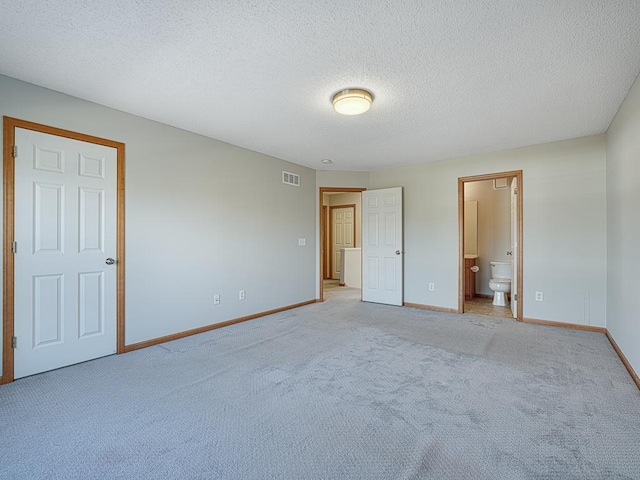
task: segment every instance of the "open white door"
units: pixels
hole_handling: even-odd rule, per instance
[[[363,277],[362,286],[362,301],[373,302],[401,306],[403,302],[403,204],[401,187],[363,191],[362,196],[362,273]]]
[[[518,260],[518,219],[517,196],[517,178],[513,178],[511,184],[511,259],[512,266],[511,275],[511,309],[514,318],[517,318],[517,282]]]
[[[14,329],[16,340],[14,355],[14,377],[18,378],[116,353],[116,184],[117,150],[113,148],[20,128],[15,129],[15,141],[18,153],[15,161],[15,238],[17,245],[15,257]]]

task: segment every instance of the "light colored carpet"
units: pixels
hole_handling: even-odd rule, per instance
[[[456,479],[640,479],[640,393],[603,335],[470,315],[454,315],[358,302],[360,291],[343,288],[327,292],[328,301],[123,355],[109,357],[16,381],[0,388],[0,479]]]

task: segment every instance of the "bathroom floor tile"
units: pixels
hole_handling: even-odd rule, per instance
[[[465,300],[464,307],[464,313],[470,313],[505,318],[513,318],[510,306],[505,307],[493,306],[491,298],[475,297],[471,300]]]

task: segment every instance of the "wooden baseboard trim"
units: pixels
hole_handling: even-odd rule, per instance
[[[614,349],[635,383],[639,390],[640,388],[640,378],[631,365],[628,361],[623,353],[608,330],[606,330],[605,334]]]
[[[408,307],[440,312],[447,313],[458,313],[457,309],[453,309],[429,305],[420,304],[405,302],[404,301],[403,306]]]
[[[316,303],[316,299],[308,301],[246,316],[218,323],[156,338],[149,340],[125,346],[125,353],[171,341],[189,336],[198,334],[224,327],[273,314],[300,307]]]
[[[578,330],[600,333],[605,334],[606,332],[606,328],[593,326],[576,324],[559,322],[543,320],[531,318],[523,318],[522,321],[524,323],[534,324],[557,327]]]
[[[343,287],[347,284],[343,283],[339,283],[340,288],[341,287]]]

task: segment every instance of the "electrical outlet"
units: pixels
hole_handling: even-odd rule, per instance
[[[298,238],[298,246],[306,246],[306,238]]]
[[[240,290],[239,293],[239,300],[245,300],[246,297],[245,290]]]
[[[543,300],[543,292],[539,291],[538,291],[536,292],[535,293],[535,301],[542,302]]]
[[[434,291],[435,289],[435,284],[433,283],[429,283],[428,286],[428,290],[430,291]]]
[[[214,302],[214,305],[216,305],[220,304],[220,296],[221,295],[217,294],[216,295],[215,294],[213,298]]]

